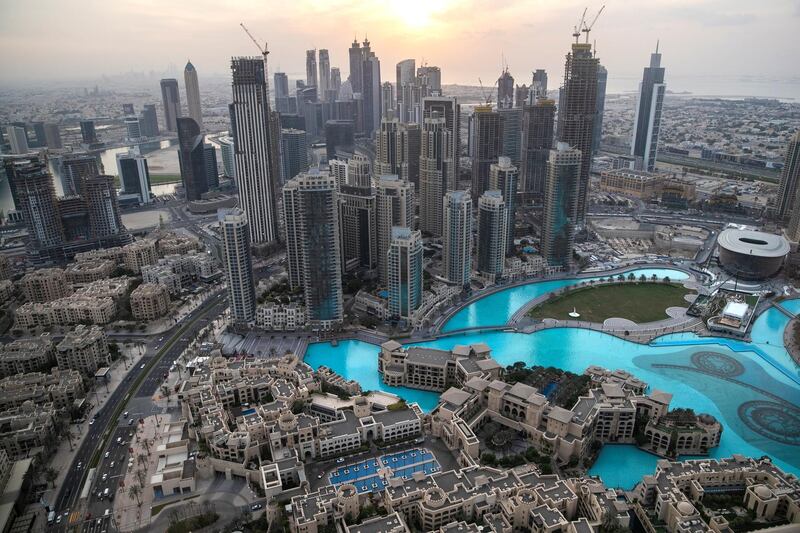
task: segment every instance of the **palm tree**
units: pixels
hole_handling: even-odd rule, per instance
[[[54,482],[58,477],[59,471],[52,467],[46,467],[43,472],[43,476],[46,481],[51,484],[51,487],[54,488],[55,487]]]
[[[168,404],[171,396],[171,388],[167,385],[162,385],[161,387],[161,391],[163,396],[166,396],[167,402]]]
[[[135,484],[131,484],[128,488],[127,495],[132,499],[136,499],[139,506],[143,505],[140,499],[140,495],[142,491],[140,487]]]

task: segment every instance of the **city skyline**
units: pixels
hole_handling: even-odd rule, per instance
[[[68,21],[77,14],[45,1],[36,9],[7,9],[0,26],[0,43],[27,50],[24,58],[11,55],[0,59],[7,84],[48,80],[83,80],[116,75],[128,66],[130,71],[160,71],[173,64],[176,75],[189,57],[205,77],[224,76],[229,56],[252,54],[253,46],[237,25],[243,20],[258,38],[270,42],[272,72],[284,71],[297,78],[304,72],[304,49],[330,49],[330,66],[339,66],[345,79],[348,42],[366,35],[380,52],[383,65],[382,77],[393,81],[394,64],[408,57],[443,67],[443,84],[477,84],[477,78],[495,79],[506,64],[518,83],[527,82],[534,67],[557,72],[572,29],[586,4],[549,5],[519,0],[494,9],[495,29],[482,26],[475,8],[483,9],[479,2],[457,4],[446,0],[415,4],[388,2],[328,2],[324,6],[305,2],[271,11],[269,20],[246,2],[222,11],[191,9],[180,3],[156,11],[148,9],[147,0],[130,7],[101,5],[80,15],[90,19],[71,26]],[[590,36],[597,41],[598,55],[609,72],[609,91],[636,91],[642,60],[628,51],[631,41],[651,49],[658,37],[668,60],[672,90],[704,92],[704,86],[730,76],[744,83],[770,84],[773,94],[783,95],[795,74],[785,68],[791,64],[790,26],[798,20],[800,9],[788,1],[759,6],[757,14],[745,3],[724,4],[711,0],[700,3],[677,1],[661,2],[633,10],[620,1],[610,1]],[[93,26],[97,38],[113,34],[107,45],[94,50],[73,50],[68,33],[88,25],[95,16],[99,22]],[[338,31],[324,36],[306,29],[302,20],[323,17]],[[47,46],[40,33],[57,22],[61,37],[58,47]],[[182,29],[190,24],[204,39],[184,39]],[[745,23],[748,30],[731,39],[730,33]],[[589,15],[601,6],[589,5]],[[730,94],[737,94],[738,87],[730,86]],[[679,25],[680,39],[673,38]]]

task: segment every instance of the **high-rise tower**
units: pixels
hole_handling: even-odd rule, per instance
[[[330,329],[343,320],[343,297],[342,293],[340,239],[337,192],[335,178],[315,169],[308,173],[303,173],[288,182],[283,188],[284,220],[286,233],[287,261],[290,286],[303,288],[308,320],[312,327],[320,329]]]
[[[164,126],[167,131],[177,132],[177,118],[181,116],[181,108],[179,88],[177,80],[173,78],[162,79],[160,83],[162,95],[162,101],[164,112]]]
[[[278,239],[276,196],[280,177],[278,136],[269,104],[269,94],[266,76],[266,65],[264,59],[256,57],[240,57],[231,59],[233,103],[230,107],[232,112],[232,122],[234,126],[235,162],[240,203],[247,217],[247,226],[250,232],[251,244],[269,243]]]
[[[776,217],[779,221],[786,219],[791,213],[800,213],[800,209],[798,209],[797,198],[798,185],[800,182],[800,131],[797,131],[789,142],[786,148],[784,163],[781,173],[780,187],[778,197],[777,195]]]
[[[386,255],[391,241],[391,227],[400,226],[414,229],[414,189],[412,185],[395,175],[387,175],[378,177],[376,193],[376,218],[378,263],[380,279],[385,283],[387,279]]]
[[[488,182],[490,165],[496,162],[501,150],[501,139],[500,116],[498,112],[493,110],[490,105],[480,105],[475,107],[472,122],[472,139],[473,143],[472,162],[472,195],[476,199],[489,189]]]
[[[478,224],[477,269],[480,274],[492,281],[496,281],[502,277],[504,269],[507,235],[506,231],[507,225],[506,209],[501,192],[497,190],[487,190],[480,197],[478,203]]]
[[[559,142],[556,149],[551,150],[548,160],[544,196],[544,211],[542,225],[542,234],[540,246],[543,258],[551,265],[568,269],[572,264],[572,256],[578,216],[581,162],[582,156],[579,150],[571,148],[565,143]]]
[[[185,89],[189,116],[196,122],[201,131],[204,129],[202,117],[202,111],[199,87],[198,74],[193,64],[189,61],[185,66],[184,75]]]
[[[320,101],[329,101],[329,96],[328,92],[331,88],[331,73],[329,53],[327,49],[319,49],[319,66],[318,93]]]
[[[123,194],[135,194],[139,196],[140,203],[145,204],[151,202],[151,197],[149,169],[146,158],[134,150],[130,150],[126,153],[118,153],[116,157],[118,173]]]
[[[177,121],[179,144],[178,156],[181,176],[187,200],[192,201],[200,200],[202,195],[209,191],[209,177],[207,173],[206,157],[204,147],[204,136],[200,131],[199,124],[191,117],[179,117]]]
[[[465,288],[469,285],[471,276],[472,233],[473,219],[471,197],[468,190],[449,191],[444,197],[443,246],[443,273],[447,280]]]
[[[406,227],[392,227],[391,232],[391,241],[387,256],[388,270],[388,306],[390,315],[405,320],[412,320],[415,312],[420,306],[422,302],[423,284],[423,250],[422,239],[420,231],[413,231]]]
[[[126,244],[132,240],[127,230],[123,224],[120,215],[114,177],[107,175],[100,175],[83,179],[82,193],[88,212],[90,233],[91,237],[105,245],[112,246]]]
[[[358,269],[374,269],[377,265],[376,196],[374,188],[368,185],[356,185],[344,184],[339,186],[339,221],[340,219],[342,263],[346,271]]]
[[[256,303],[247,217],[244,212],[237,208],[218,210],[218,217],[224,248],[223,263],[227,275],[229,302],[232,321],[242,324],[251,323],[255,318],[255,311]]]
[[[319,88],[318,81],[318,77],[316,53],[317,53],[316,49],[306,50],[306,86]]]
[[[656,51],[651,55],[649,67],[644,68],[643,77],[640,86],[634,122],[633,136],[631,146],[631,155],[636,158],[636,165],[639,169],[651,172],[655,170],[663,102],[666,91],[666,86],[664,82],[665,70],[660,64],[661,58],[657,44]]]
[[[453,146],[452,133],[447,127],[445,118],[434,111],[430,116],[424,119],[421,141],[420,160],[420,226],[423,231],[435,236],[442,236],[443,212],[443,197],[449,190],[453,190],[457,173],[457,166],[452,150]]]
[[[547,98],[542,97],[536,99],[535,105],[523,107],[521,154],[521,170],[522,190],[535,196],[541,196],[544,190],[544,186],[547,169],[547,160],[553,144],[554,125],[556,110],[555,101]]]
[[[513,108],[514,98],[514,79],[506,66],[497,81],[497,106],[501,109]]]
[[[607,70],[604,66],[598,64],[597,79],[596,104],[595,118],[593,127],[592,142],[592,157],[599,150],[601,141],[607,82],[608,75]]]
[[[517,167],[512,164],[510,158],[501,156],[498,161],[490,166],[489,179],[489,189],[501,191],[505,204],[506,218],[506,230],[507,242],[506,253],[512,253],[514,246],[515,223],[516,207],[516,197],[519,173]]]
[[[572,43],[571,51],[566,55],[564,82],[561,89],[558,110],[557,139],[582,153],[578,186],[577,223],[583,226],[588,205],[588,192],[597,95],[597,82],[599,59],[594,56],[591,43]]]

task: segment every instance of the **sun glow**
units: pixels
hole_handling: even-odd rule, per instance
[[[429,27],[437,22],[437,16],[443,13],[452,0],[388,0],[388,7],[393,17],[395,17],[410,29],[421,29]]]

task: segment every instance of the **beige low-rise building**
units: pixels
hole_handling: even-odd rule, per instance
[[[38,371],[46,371],[55,364],[55,346],[48,332],[38,337],[18,339],[0,346],[0,377],[12,376],[16,374],[23,374]]]
[[[66,276],[63,270],[59,268],[43,268],[28,273],[18,282],[18,286],[24,297],[27,302],[48,302],[68,296],[72,293],[72,286],[67,280]]]
[[[4,254],[0,254],[0,280],[10,279],[12,275],[12,271],[10,263],[8,259]]]
[[[150,478],[149,488],[152,490],[154,499],[174,495],[187,494],[195,491],[196,486],[195,475],[197,469],[194,457],[189,457],[189,437],[187,425],[185,419],[166,423],[160,431],[154,447],[154,454],[156,458],[156,466]]]
[[[110,259],[98,259],[91,261],[74,262],[68,265],[65,270],[66,277],[69,282],[75,284],[85,284],[106,279],[112,276],[117,267],[116,262]]]
[[[106,337],[102,329],[97,326],[88,327],[80,323],[74,330],[67,333],[64,338],[56,347],[56,356],[58,367],[62,369],[73,369],[92,376],[98,368],[108,366],[110,362],[110,354]]]
[[[78,370],[60,370],[54,367],[49,373],[33,372],[6,377],[0,380],[0,411],[22,406],[26,402],[30,402],[36,405],[50,404],[55,409],[66,413],[77,399],[84,398],[84,388],[82,376]]]
[[[256,311],[256,326],[262,329],[277,331],[295,331],[304,327],[307,323],[306,316],[306,307],[298,303],[281,304],[273,302],[269,302],[258,307]]]
[[[29,457],[41,448],[53,445],[55,411],[51,404],[37,405],[29,402],[17,407],[0,411],[0,448],[6,452],[10,460],[19,460]]]
[[[141,272],[142,267],[156,264],[158,259],[158,255],[156,247],[156,241],[149,239],[143,239],[134,242],[123,247],[123,259],[125,268],[136,274]]]
[[[198,250],[202,249],[200,241],[194,237],[182,233],[172,232],[167,232],[158,238],[157,243],[158,254],[161,257],[174,254],[183,255]]]
[[[162,285],[151,283],[144,283],[135,289],[130,296],[130,305],[133,316],[136,320],[151,321],[163,316],[170,310],[170,299],[168,289]]]
[[[52,302],[40,303],[31,302],[24,304],[17,309],[15,315],[17,326],[25,329],[44,328],[55,326],[67,326],[80,323],[101,324],[106,324],[112,321],[117,311],[117,307],[113,299],[109,297],[99,297],[75,294]]]

